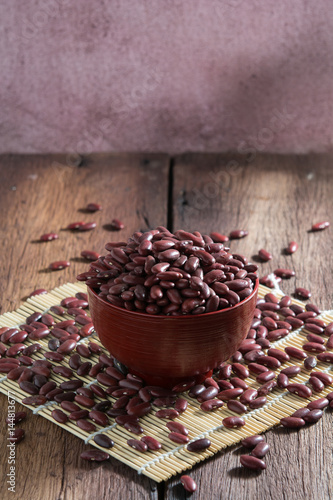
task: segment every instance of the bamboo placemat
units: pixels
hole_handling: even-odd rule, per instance
[[[209,436],[212,445],[204,452],[194,453],[188,452],[185,445],[177,445],[168,438],[169,431],[165,425],[166,421],[156,417],[152,412],[139,420],[145,434],[155,437],[162,445],[161,450],[142,453],[128,446],[126,442],[129,438],[140,438],[116,423],[110,418],[111,426],[104,428],[97,426],[96,432],[89,434],[70,421],[65,424],[60,424],[53,419],[50,412],[61,405],[53,401],[39,407],[27,406],[35,413],[58,425],[88,443],[108,453],[115,458],[158,482],[165,480],[189,468],[225,448],[238,442],[248,436],[264,432],[278,424],[282,417],[290,416],[294,411],[307,405],[309,401],[322,397],[332,391],[332,387],[327,387],[319,393],[314,393],[310,400],[305,400],[282,389],[276,388],[267,396],[267,403],[262,408],[249,411],[241,417],[246,421],[245,426],[237,429],[228,429],[222,425],[222,419],[236,414],[224,407],[211,412],[205,412],[200,409],[200,404],[186,394],[180,395],[188,400],[188,409],[176,419],[188,428],[190,441]],[[63,298],[74,295],[78,292],[86,292],[86,285],[82,283],[67,283],[46,294],[31,297],[16,311],[3,314],[0,318],[0,327],[5,326],[13,327],[25,323],[25,319],[35,311],[52,314],[56,322],[71,318],[70,315],[58,316],[48,310],[51,306],[58,305]],[[301,328],[291,332],[288,336],[271,344],[275,347],[283,348],[289,346],[301,348],[306,338],[306,324]],[[9,390],[18,402],[30,395],[21,390],[17,382],[8,380],[6,375],[0,373],[0,391],[7,395]],[[303,362],[293,359],[282,365],[279,370],[297,364],[302,368],[301,372],[291,380],[294,382],[305,383],[309,378],[309,372],[303,369]],[[102,432],[108,435],[115,443],[114,447],[108,450],[100,447],[93,441],[94,436]],[[48,339],[38,340],[43,347],[31,357],[34,359],[45,359],[43,353],[49,350],[47,346]],[[316,369],[333,375],[333,365],[319,361]],[[97,335],[94,333],[90,336],[82,339],[78,343],[87,343],[92,340],[102,347],[103,352],[107,352],[99,342]],[[333,315],[330,311],[321,313],[319,317],[327,324],[333,321]],[[88,376],[79,377],[75,372],[74,376],[84,381],[84,388],[97,381]],[[246,380],[250,388],[258,388],[260,384],[250,375]],[[59,384],[67,379],[52,372],[50,379]],[[258,296],[262,297],[273,290],[260,285]],[[51,362],[54,364],[68,366],[69,354],[61,363]],[[98,356],[93,354],[89,359],[93,364],[98,362]],[[284,295],[278,288],[273,291],[279,299]],[[292,301],[304,308],[304,304],[296,299]],[[109,400],[113,403],[116,399],[108,395]],[[27,346],[33,342],[28,340],[24,342]],[[96,403],[101,399],[96,396]],[[160,408],[152,406],[155,411]]]

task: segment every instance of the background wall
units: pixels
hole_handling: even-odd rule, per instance
[[[1,30],[0,35],[1,86],[0,117],[1,126],[0,152],[49,152],[66,151],[88,153],[92,151],[161,151],[174,152],[189,151],[260,150],[286,152],[325,151],[332,149],[333,53],[333,3],[329,0],[209,0],[83,0],[76,2],[68,0],[2,0],[0,7]]]

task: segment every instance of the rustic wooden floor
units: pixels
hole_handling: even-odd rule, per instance
[[[311,289],[313,302],[323,309],[332,309],[333,275],[332,229],[316,233],[309,232],[312,222],[328,219],[332,220],[333,178],[332,157],[325,155],[291,156],[259,155],[252,161],[243,155],[187,154],[173,158],[162,154],[87,155],[79,166],[73,166],[64,155],[23,156],[7,155],[0,157],[0,244],[1,254],[0,267],[1,313],[14,310],[34,288],[51,289],[67,281],[75,281],[75,276],[87,267],[79,255],[82,248],[102,252],[105,242],[129,236],[134,230],[152,228],[161,224],[173,229],[184,228],[208,233],[213,230],[226,233],[235,228],[246,228],[250,233],[245,239],[232,242],[231,248],[252,257],[263,247],[275,254],[273,260],[260,266],[260,275],[266,274],[278,267],[292,267],[296,272],[296,278],[282,283],[285,293],[292,293],[296,285]],[[16,494],[7,491],[6,476],[8,471],[4,415],[0,422],[1,442],[0,470],[2,498],[35,500],[130,499],[172,500],[186,498],[178,476],[164,484],[156,484],[115,460],[100,465],[81,461],[79,455],[86,447],[83,442],[40,417],[29,415],[25,423],[26,439],[17,447],[16,466]],[[268,470],[259,475],[239,468],[239,447],[224,451],[193,469],[190,473],[199,485],[193,499],[277,500],[298,498],[324,500],[333,498],[333,413],[327,412],[318,424],[296,433],[278,429],[266,433],[272,449],[267,459]],[[67,224],[77,220],[96,221],[99,225],[94,231],[75,234],[63,230]],[[71,260],[71,268],[58,272],[47,271],[49,262],[61,259]],[[87,203],[92,201],[101,203],[105,209],[95,215],[82,212]],[[127,224],[122,233],[110,232],[109,223],[115,216]],[[42,233],[59,231],[59,240],[48,243],[35,242]],[[290,240],[296,240],[301,247],[292,257],[284,255],[283,249]],[[2,415],[6,414],[7,402],[5,395],[0,395]]]

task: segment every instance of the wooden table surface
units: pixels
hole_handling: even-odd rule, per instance
[[[162,154],[100,154],[85,156],[79,166],[71,165],[65,155],[22,156],[8,155],[0,157],[0,208],[1,254],[0,267],[1,313],[17,308],[34,288],[51,289],[76,277],[88,266],[80,257],[81,250],[90,249],[103,252],[105,242],[127,238],[134,230],[146,230],[162,224],[173,230],[180,228],[208,233],[214,230],[225,233],[237,228],[248,229],[248,237],[231,243],[231,248],[254,258],[261,247],[273,252],[274,260],[260,265],[260,275],[266,274],[278,267],[292,267],[296,272],[296,278],[282,282],[285,293],[292,293],[296,285],[311,289],[313,302],[323,309],[332,309],[332,272],[333,266],[332,229],[315,233],[308,231],[313,222],[329,219],[333,222],[332,206],[333,184],[332,157],[325,155],[291,156],[259,155],[252,161],[244,155],[187,154],[173,158]],[[16,493],[7,492],[6,477],[8,470],[6,447],[6,424],[1,417],[1,498],[6,499],[47,500],[108,499],[117,500],[132,499],[171,500],[187,498],[177,476],[164,484],[157,484],[114,459],[101,464],[83,462],[78,456],[87,447],[82,441],[50,422],[29,412],[25,425],[26,437],[17,447],[16,462]],[[267,471],[260,474],[249,472],[239,466],[240,446],[225,450],[194,468],[190,473],[199,485],[193,499],[308,499],[325,500],[333,498],[333,462],[332,458],[333,428],[333,412],[326,411],[321,421],[298,432],[290,432],[280,428],[267,432],[266,437],[272,449],[267,459]],[[67,224],[77,220],[96,221],[99,225],[94,231],[75,234],[63,230]],[[71,268],[52,273],[47,269],[50,262],[62,259],[71,260]],[[35,242],[42,233],[59,231],[60,239],[47,243]],[[82,211],[89,201],[103,204],[103,211],[91,215]],[[284,255],[283,249],[290,240],[296,240],[301,248],[292,256]],[[126,228],[120,233],[110,231],[109,223],[115,217],[124,221]],[[2,415],[6,414],[7,398],[1,394]],[[17,403],[17,411],[24,409]]]

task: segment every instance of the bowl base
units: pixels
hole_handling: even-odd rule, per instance
[[[164,388],[171,389],[177,385],[190,381],[194,380],[195,384],[194,385],[203,383],[205,379],[212,376],[213,370],[211,370],[203,374],[194,375],[193,377],[164,377],[156,376],[148,374],[141,373],[131,369],[131,373],[143,379],[147,385],[159,386]]]

